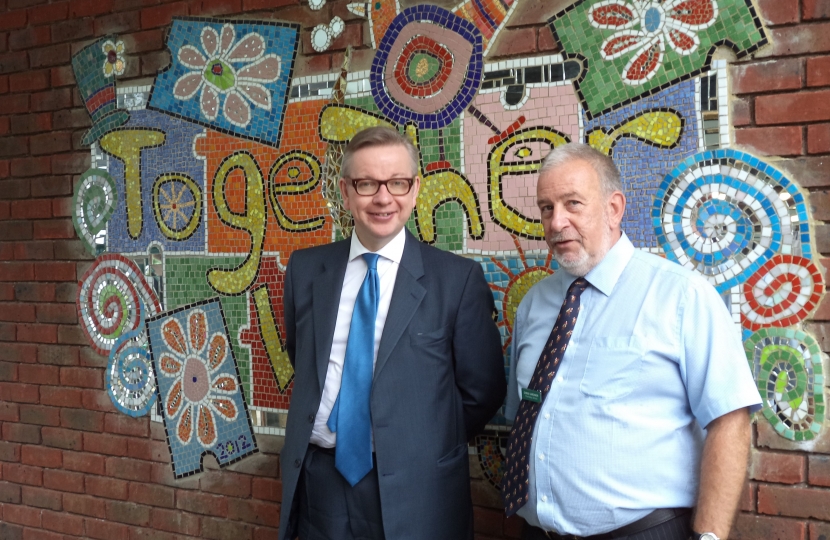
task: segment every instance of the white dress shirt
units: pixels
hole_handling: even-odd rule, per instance
[[[334,447],[336,443],[336,434],[330,431],[327,425],[332,409],[340,390],[346,349],[355,301],[368,270],[368,266],[362,255],[370,252],[359,240],[355,233],[351,238],[351,246],[340,298],[332,344],[320,406],[316,414],[310,442],[322,447]],[[399,266],[403,254],[406,238],[403,228],[389,243],[376,252],[379,256],[377,264],[380,292],[374,337],[373,366],[376,362],[378,350],[390,304]]]

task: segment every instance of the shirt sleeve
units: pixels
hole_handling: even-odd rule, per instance
[[[680,333],[683,355],[680,360],[680,367],[692,412],[700,425],[705,428],[711,421],[725,414],[744,407],[750,407],[750,413],[761,409],[761,400],[743,348],[740,329],[733,321],[724,301],[707,281],[693,279],[688,289],[681,314]]]

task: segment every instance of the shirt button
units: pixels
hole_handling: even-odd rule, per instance
[[[308,422],[313,424],[315,419],[315,415],[314,414],[310,414],[308,417]]]
[[[538,456],[540,461],[544,461],[545,457],[546,456],[542,453],[538,453],[540,454]]]
[[[546,502],[547,500],[547,496],[545,495],[544,494],[541,498],[542,502]]]
[[[294,464],[295,468],[299,468],[300,467],[302,463],[300,459],[295,459]]]
[[[544,419],[548,419],[550,418],[550,414],[549,413],[545,413],[544,415]]]

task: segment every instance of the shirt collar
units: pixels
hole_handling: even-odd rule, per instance
[[[618,241],[614,244],[605,256],[585,277],[588,282],[606,296],[610,296],[611,293],[622,273],[634,254],[634,246],[628,238],[623,231]]]
[[[400,265],[406,241],[406,231],[404,227],[398,234],[383,247],[375,253]],[[349,263],[358,257],[371,252],[360,241],[356,233],[353,233],[351,237],[351,243],[349,257]]]

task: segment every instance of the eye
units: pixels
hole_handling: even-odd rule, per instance
[[[523,146],[516,149],[513,156],[522,159],[533,156],[533,150],[527,146]]]

